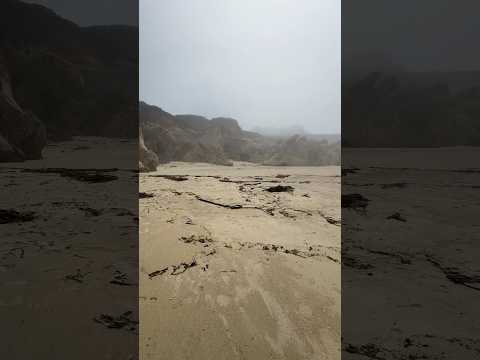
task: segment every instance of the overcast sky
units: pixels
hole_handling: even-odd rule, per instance
[[[441,70],[445,71],[460,70],[478,70],[480,62],[480,49],[478,45],[480,30],[480,0],[464,0],[460,1],[448,0],[408,0],[396,1],[374,0],[363,1],[355,0],[342,0],[342,26],[343,38],[342,51],[344,56],[348,57],[355,53],[376,52],[383,52],[399,65],[415,71]]]
[[[308,131],[318,133],[340,133],[341,22],[340,0],[178,0],[172,1],[140,0],[140,99],[175,114],[188,113],[210,117],[224,116],[236,118],[245,129],[260,126],[282,127],[300,125]]]

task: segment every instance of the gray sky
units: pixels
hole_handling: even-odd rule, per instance
[[[173,114],[186,113],[202,115],[208,117],[224,116],[236,118],[245,129],[256,126],[269,126],[280,127],[300,125],[310,132],[321,133],[340,133],[341,10],[340,0],[140,0],[140,98],[148,103],[158,106]]]
[[[411,70],[420,71],[442,70],[443,71],[480,69],[480,48],[477,43],[480,31],[480,0],[464,0],[460,1],[448,0],[408,0],[396,1],[374,0],[363,1],[355,0],[342,0],[342,28],[343,36],[342,53],[347,57],[351,54],[382,51],[395,62]]]

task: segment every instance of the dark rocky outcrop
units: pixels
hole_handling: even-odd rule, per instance
[[[63,140],[75,136],[138,137],[137,115],[138,111],[138,28],[124,26],[109,26],[81,27],[60,17],[46,7],[17,0],[3,0],[0,4],[0,77],[2,84],[0,91],[0,161],[24,160],[38,158],[46,140]]]
[[[157,155],[147,148],[144,143],[143,134],[142,130],[140,128],[139,135],[140,133],[139,146],[139,170],[142,172],[155,171],[159,163]]]
[[[32,112],[24,110],[18,105],[13,96],[10,77],[7,71],[4,63],[4,59],[0,57],[0,161],[22,161],[28,159],[36,159],[41,158],[41,151],[46,143],[46,131],[43,124]]]
[[[478,146],[480,142],[480,127],[478,121],[480,114],[480,71],[447,73],[441,72],[417,73],[399,72],[395,73],[383,71],[365,74],[354,81],[343,83],[342,98],[343,145],[354,147],[417,147],[462,146]]]
[[[271,165],[296,165],[300,166],[335,165],[340,164],[340,149],[339,142],[330,145],[327,141],[320,141],[304,136],[297,135],[287,138],[265,136],[252,132],[242,130],[238,123],[235,119],[218,117],[210,120],[204,117],[195,115],[173,115],[157,107],[141,102],[140,107],[140,124],[144,137],[145,145],[157,155],[161,163],[172,161],[205,162],[222,165],[232,165],[232,161],[246,161]]]
[[[181,115],[177,117],[170,114],[157,107],[141,103],[140,106],[140,125],[146,147],[153,151],[158,157],[159,161],[163,163],[177,160],[181,161],[200,162],[207,162],[222,165],[232,165],[225,153],[223,146],[222,127],[211,124],[209,120],[200,116],[188,115]]]

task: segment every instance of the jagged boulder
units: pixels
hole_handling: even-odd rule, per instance
[[[0,161],[5,162],[29,160],[41,158],[43,148],[46,144],[46,132],[45,127],[41,121],[31,112],[23,109],[19,106],[13,96],[12,88],[10,82],[10,77],[2,58],[0,58]]]
[[[142,130],[140,129],[139,133],[140,135],[139,144],[139,171],[144,172],[155,171],[159,163],[157,155],[147,148],[144,143],[143,134]]]
[[[23,159],[22,154],[15,149],[4,137],[0,135],[0,162],[13,162],[22,161]]]

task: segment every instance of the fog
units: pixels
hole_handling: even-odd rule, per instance
[[[392,61],[412,71],[427,71],[438,70],[445,71],[468,70],[477,70],[480,66],[480,48],[477,44],[480,31],[480,22],[478,18],[480,11],[480,2],[473,0],[462,1],[442,0],[413,0],[395,1],[373,0],[366,1],[350,0],[343,0],[342,5],[342,32],[343,40],[342,49],[343,55],[347,58],[360,54],[371,53],[375,55],[381,53]],[[365,60],[371,62],[375,60],[367,56]]]
[[[339,0],[304,0],[300,1],[284,0],[178,0],[172,1],[140,0],[140,99],[175,114],[196,114],[208,117],[226,116],[236,118],[244,128],[301,126],[310,133],[340,133],[341,10]]]

